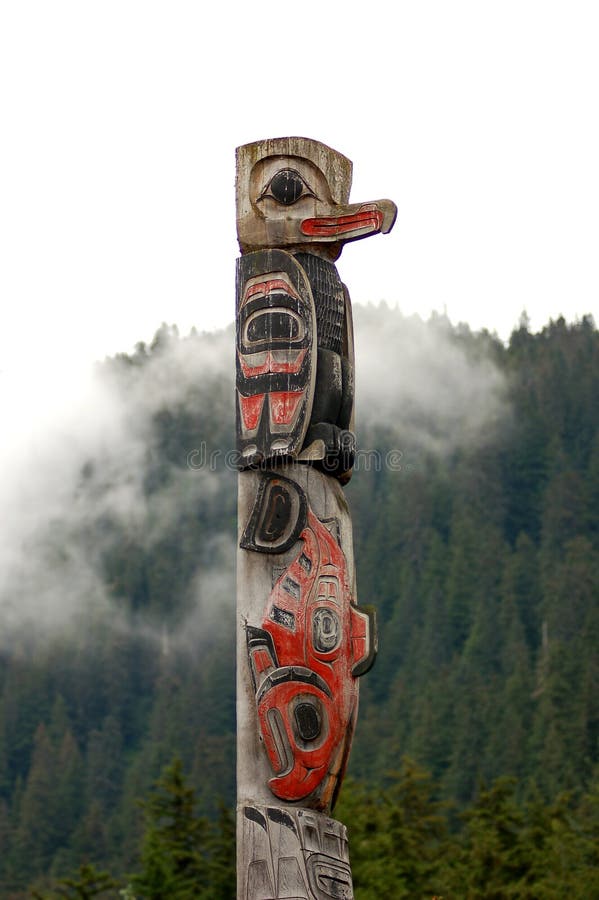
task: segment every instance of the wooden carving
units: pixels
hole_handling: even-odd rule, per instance
[[[353,898],[345,828],[330,817],[348,759],[358,708],[358,677],[370,669],[377,651],[374,613],[357,605],[350,514],[341,488],[351,476],[355,450],[353,430],[354,367],[350,298],[334,264],[345,243],[392,229],[397,207],[389,199],[349,205],[352,163],[328,146],[305,138],[281,138],[245,145],[237,149],[237,229],[242,254],[237,267],[236,409],[239,476],[238,634],[238,900]]]

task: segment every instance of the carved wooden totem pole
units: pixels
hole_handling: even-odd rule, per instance
[[[353,413],[353,337],[350,299],[334,264],[345,243],[392,229],[397,207],[389,200],[349,205],[352,163],[339,153],[314,140],[294,137],[260,141],[238,148],[236,186],[238,239],[242,255],[237,264],[236,305],[236,375],[239,541],[237,581],[237,658],[238,900],[324,900],[353,897],[345,826],[329,818],[345,771],[357,714],[359,677],[372,666],[376,650],[374,613],[357,605],[350,515],[341,486],[350,479],[354,456]]]

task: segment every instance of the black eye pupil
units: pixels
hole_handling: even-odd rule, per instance
[[[270,191],[273,197],[279,202],[285,205],[290,205],[297,201],[303,192],[304,187],[304,183],[300,175],[292,169],[285,169],[276,174],[273,178],[270,184]]]

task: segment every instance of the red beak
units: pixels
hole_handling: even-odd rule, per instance
[[[375,202],[346,207],[347,212],[341,215],[317,217],[303,220],[300,227],[301,233],[307,236],[328,240],[350,240],[368,236],[379,232],[386,233],[392,229],[397,213],[396,205],[387,199]]]

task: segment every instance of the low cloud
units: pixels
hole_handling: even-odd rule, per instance
[[[404,317],[398,310],[390,310],[384,306],[354,307],[356,355],[356,415],[358,432],[380,426],[392,432],[399,448],[423,449],[436,454],[446,454],[459,447],[481,442],[491,427],[504,418],[507,411],[504,376],[482,344],[462,340],[446,319],[438,316],[427,322],[416,316]]]
[[[191,406],[197,402],[197,387],[208,379],[223,380],[232,402],[233,374],[231,331],[179,339],[164,332],[162,345],[148,354],[141,347],[132,361],[110,361],[91,370],[74,372],[68,381],[38,383],[29,388],[3,383],[2,401],[13,426],[0,451],[2,527],[0,539],[0,643],[10,646],[17,634],[60,636],[88,617],[109,614],[116,627],[125,627],[122,611],[117,609],[103,577],[102,558],[117,534],[124,534],[149,553],[183,514],[202,507],[222,489],[222,479],[231,473],[189,469],[184,458],[168,463],[159,486],[148,492],[146,483],[153,460],[160,455],[154,417],[176,406],[200,417],[204,412]],[[190,614],[195,625],[199,622],[196,608]]]
[[[132,627],[105,579],[101,561],[117,535],[124,535],[148,554],[185,515],[207,514],[213,519],[221,497],[235,492],[235,475],[221,464],[229,447],[221,447],[220,467],[188,465],[185,458],[174,458],[157,441],[156,417],[175,408],[188,412],[209,437],[215,423],[232,436],[234,364],[233,329],[180,339],[164,328],[151,351],[141,346],[132,358],[108,362],[57,383],[48,378],[26,390],[10,391],[6,379],[0,387],[4,418],[12,427],[0,450],[2,528],[0,538],[0,646],[10,647],[15,635],[62,636],[85,618],[105,616],[118,628]],[[505,413],[503,377],[489,355],[459,340],[444,319],[427,323],[381,307],[355,307],[358,431],[380,426],[390,429],[401,449],[407,445],[441,453],[481,438]],[[235,550],[230,521],[198,548],[198,566],[189,586],[187,617],[171,640],[184,642],[204,629],[217,627],[233,608]],[[137,626],[164,642],[164,632],[138,618]],[[162,469],[159,482],[148,491],[148,478],[157,460]]]

